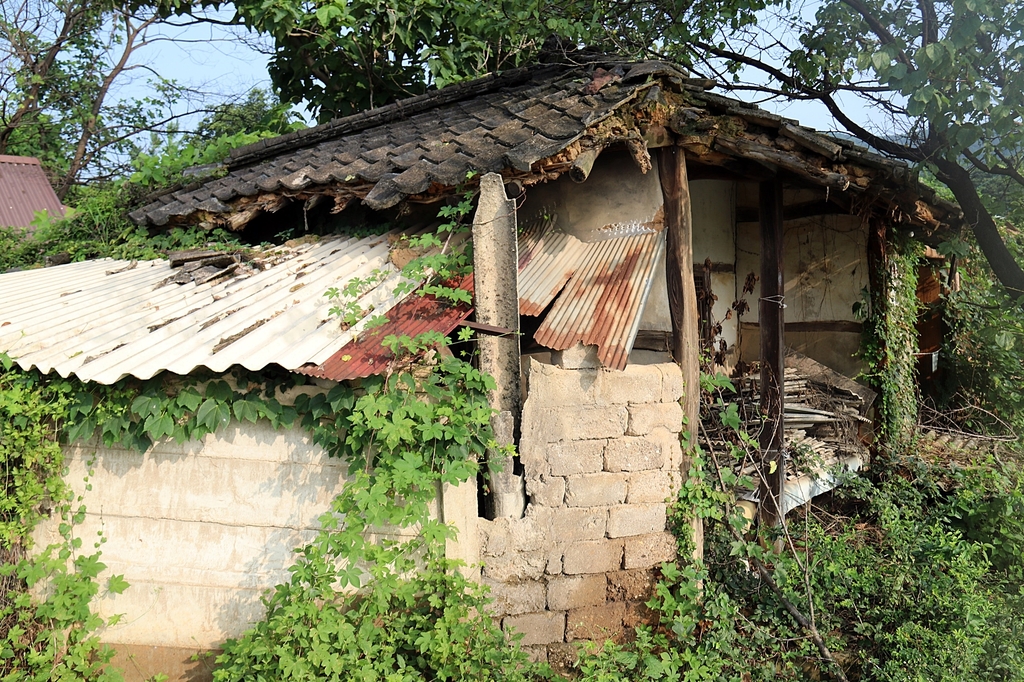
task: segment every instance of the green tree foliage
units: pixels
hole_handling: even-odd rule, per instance
[[[159,19],[153,12],[133,12],[118,3],[77,0],[66,2],[4,0],[0,5],[0,80],[0,154],[39,156],[61,198],[83,178],[111,178],[120,174],[132,154],[132,137],[140,131],[159,129],[172,118],[166,103],[177,98],[174,84],[157,78],[153,98],[125,99],[117,95],[117,86],[139,67],[137,52],[151,42],[150,32]]]
[[[716,28],[726,23],[738,29],[753,18],[745,9],[763,6],[762,0],[723,0],[706,9],[681,0],[650,0],[635,2],[560,0],[417,0],[409,3],[396,0],[317,0],[305,3],[288,0],[240,0],[234,3],[235,21],[273,39],[276,49],[269,68],[273,81],[285,102],[304,102],[324,121],[424,92],[428,87],[438,86],[535,61],[545,47],[547,59],[572,60],[578,47],[636,57],[659,55],[688,60],[688,41],[694,36],[712,37]],[[158,5],[166,13],[187,13],[194,10],[188,3],[166,0]],[[204,0],[200,6],[224,6],[220,0]]]
[[[1024,81],[1019,64],[1024,57],[1024,4],[1017,0],[829,0],[808,4],[770,1],[769,10],[759,15],[762,29],[739,32],[723,29],[714,41],[697,41],[705,64],[714,74],[720,59],[737,73],[740,66],[754,68],[767,82],[737,84],[793,98],[818,100],[853,135],[888,155],[930,168],[963,208],[966,221],[999,281],[1018,299],[1024,292],[1024,272],[1006,247],[975,183],[978,174],[999,176],[1024,186],[1021,166],[1024,155]],[[843,97],[861,97],[879,119],[887,119],[882,130],[850,114]]]

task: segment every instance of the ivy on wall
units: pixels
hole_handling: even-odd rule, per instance
[[[870,293],[870,314],[865,322],[861,353],[869,369],[864,377],[879,392],[878,411],[880,430],[878,442],[888,449],[904,447],[910,440],[918,421],[918,396],[915,375],[915,353],[917,349],[916,325],[919,303],[917,297],[917,266],[923,250],[919,243],[898,236],[889,242],[883,263],[876,264],[879,269],[873,282],[879,284]]]

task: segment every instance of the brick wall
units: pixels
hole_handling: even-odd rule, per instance
[[[592,367],[568,368],[527,359],[524,370],[529,391],[523,409],[520,455],[525,470],[530,503],[523,519],[481,521],[483,577],[495,597],[494,612],[505,629],[523,633],[522,645],[535,657],[558,666],[571,663],[575,641],[620,638],[629,628],[647,616],[645,603],[653,587],[653,568],[675,556],[675,538],[666,531],[666,500],[678,490],[682,453],[680,448],[682,375],[674,363],[629,365],[623,372]]]

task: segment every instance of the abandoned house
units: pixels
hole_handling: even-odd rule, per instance
[[[489,76],[236,150],[219,174],[163,196],[131,215],[152,230],[195,224],[239,231],[251,244],[296,237],[283,245],[146,262],[92,261],[0,275],[0,346],[23,367],[108,385],[125,376],[282,369],[316,378],[306,392],[384,372],[393,358],[379,341],[386,334],[475,328],[481,366],[499,380],[493,401],[503,439],[516,441],[519,463],[492,481],[493,496],[482,505],[471,485],[446,490],[438,503],[461,532],[449,551],[469,562],[495,595],[494,612],[535,657],[564,664],[576,642],[615,636],[642,618],[657,566],[675,556],[676,542],[666,530],[666,505],[687,469],[679,434],[698,419],[698,372],[701,364],[739,376],[737,399],[765,410],[761,456],[783,464],[756,489],[742,493],[768,521],[833,485],[825,464],[858,467],[866,455],[872,393],[852,380],[860,371],[857,303],[878,283],[871,269],[884,267],[887,232],[906,230],[923,237],[959,219],[957,209],[920,185],[905,166],[721,95],[667,63],[545,64]],[[260,594],[286,578],[292,550],[313,536],[316,521],[344,480],[344,463],[329,460],[300,430],[275,431],[267,424],[235,423],[198,443],[159,442],[144,455],[87,442],[69,444],[71,482],[91,476],[81,537],[103,528],[108,571],[124,574],[132,589],[101,600],[100,612],[126,616],[103,634],[130,675],[196,675],[190,656],[238,634],[261,615]],[[402,261],[395,235],[435,225],[438,207],[468,186],[478,191],[473,237],[475,306],[443,304],[432,297],[394,294]],[[368,332],[365,319],[348,328],[330,315],[325,290],[374,272],[384,274],[360,294],[359,306],[388,318],[384,326]],[[786,465],[786,449],[817,454],[814,466]]]

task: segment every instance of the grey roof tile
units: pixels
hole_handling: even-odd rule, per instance
[[[228,162],[229,175],[186,190],[179,190],[131,214],[139,224],[162,225],[206,207],[220,211],[236,198],[283,190],[316,191],[317,187],[353,182],[387,183],[378,190],[371,187],[370,206],[392,205],[406,196],[425,192],[432,183],[453,187],[464,181],[468,170],[501,170],[511,167],[528,171],[533,163],[554,154],[579,135],[586,120],[601,118],[655,73],[679,74],[674,68],[658,64],[635,72],[644,77],[607,86],[595,96],[581,96],[581,87],[589,82],[593,65],[543,65],[510,71],[451,86],[390,105],[234,150]]]

